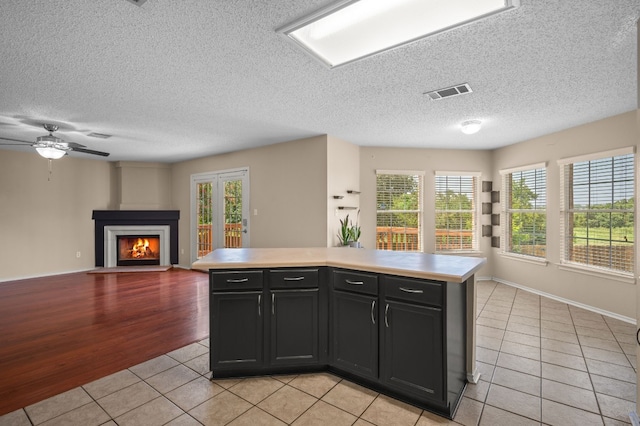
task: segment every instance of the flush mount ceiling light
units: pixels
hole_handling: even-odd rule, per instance
[[[466,121],[461,124],[461,131],[465,134],[469,135],[477,133],[481,128],[482,124],[483,123],[479,120],[468,120],[470,121]]]
[[[447,0],[342,0],[277,30],[318,59],[331,68],[338,66],[400,46],[519,6],[519,0],[459,0],[454,2]]]

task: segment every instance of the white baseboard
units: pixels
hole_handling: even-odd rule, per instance
[[[85,269],[68,271],[52,273],[46,273],[38,275],[22,276],[21,277],[5,278],[0,279],[0,284],[2,283],[29,279],[40,278],[51,276],[55,276],[60,275],[78,273],[83,272],[87,272],[92,270],[96,268],[88,268],[90,269]]]
[[[636,319],[618,314],[568,299],[563,298],[556,295],[551,294],[535,289],[512,282],[502,279],[493,276],[490,280],[503,284],[514,287],[564,303],[587,310],[625,322],[636,325]]]
[[[476,384],[479,382],[481,374],[477,368],[476,368],[474,372],[468,372],[467,375],[467,381],[470,383]]]

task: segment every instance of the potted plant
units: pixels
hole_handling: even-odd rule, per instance
[[[340,228],[340,233],[337,235],[342,246],[348,246],[351,240],[351,230],[348,213],[345,218],[340,220],[341,227]]]
[[[349,231],[350,235],[350,240],[349,244],[351,247],[360,248],[361,246],[360,242],[358,241],[360,237],[361,233],[361,231],[360,227],[358,223],[359,211],[358,212],[357,217],[355,225],[351,224]]]

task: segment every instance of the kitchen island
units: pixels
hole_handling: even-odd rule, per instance
[[[475,366],[475,274],[486,261],[482,258],[343,248],[264,248],[260,249],[218,249],[193,264],[193,268],[208,271],[210,279],[210,366],[213,378],[256,375],[289,374],[326,370],[380,392],[452,418],[468,380],[476,383],[478,377]]]

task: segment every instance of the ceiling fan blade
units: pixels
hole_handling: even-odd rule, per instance
[[[110,155],[109,153],[98,151],[87,149],[86,149],[79,147],[71,146],[71,144],[68,146],[70,147],[72,151],[95,155],[103,156],[106,157]]]
[[[73,149],[78,148],[86,148],[86,146],[78,143],[72,142],[65,142],[67,145],[68,146]]]
[[[33,142],[20,140],[16,139],[9,138],[3,137],[0,136],[0,139],[14,142],[18,142],[26,144],[33,145]]]

